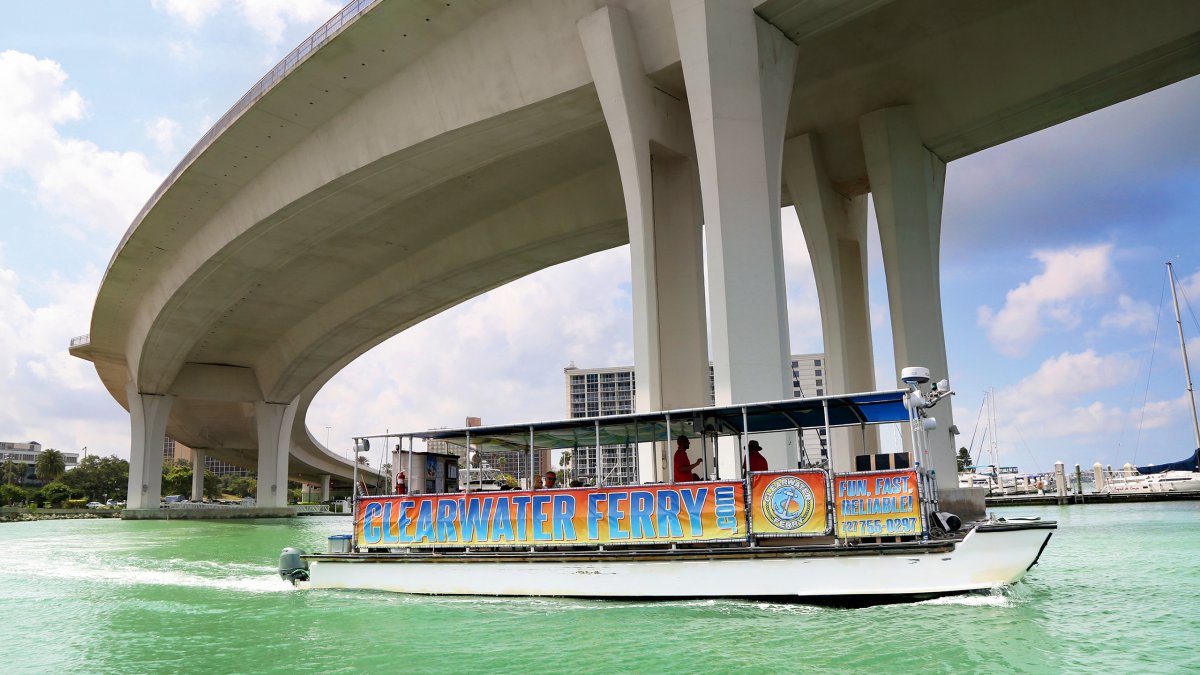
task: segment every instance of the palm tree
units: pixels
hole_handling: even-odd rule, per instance
[[[10,458],[5,460],[0,466],[0,483],[7,484],[16,484],[22,481],[26,472],[26,465],[15,461]]]
[[[35,475],[39,480],[48,481],[54,481],[61,477],[65,472],[65,461],[62,453],[56,449],[50,448],[42,451],[36,462],[35,469]]]

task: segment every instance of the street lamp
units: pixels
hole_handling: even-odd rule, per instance
[[[330,431],[332,427],[330,426],[325,426],[325,428],[327,432],[327,438],[326,447],[328,450],[330,443]]]

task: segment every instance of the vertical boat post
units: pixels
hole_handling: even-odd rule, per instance
[[[825,445],[828,456],[831,460],[833,452],[830,419],[829,402],[827,398],[822,400],[823,406],[825,439]]]
[[[743,479],[747,478],[749,474],[749,467],[745,457],[748,450],[743,447],[749,442],[748,414],[745,405],[741,409],[743,425],[742,435],[740,434],[738,446],[738,463],[743,469],[742,473]]]
[[[666,452],[670,453],[669,445],[671,440],[670,414],[668,411],[665,415],[666,426],[665,424],[666,448]],[[672,459],[668,464],[668,471],[669,479],[668,484],[675,484],[673,462],[673,454]]]
[[[466,442],[466,450],[465,454],[466,458],[466,484],[464,494],[470,494],[471,472],[471,457],[470,430],[468,429],[465,434]],[[482,459],[481,461],[480,473],[481,483],[481,491],[482,489]]]
[[[1192,415],[1195,446],[1200,449],[1200,419],[1198,419],[1195,399],[1184,335],[1180,315],[1172,263],[1168,261],[1167,266],[1172,292],[1174,309],[1180,343],[1188,396]]]
[[[413,494],[413,486],[415,483],[415,478],[413,474],[413,436],[409,436],[408,441],[409,441],[408,456],[408,469],[406,490],[409,495]]]
[[[600,427],[598,417],[594,424],[596,455],[597,476],[596,487],[602,487],[604,486],[601,449],[600,438]]]
[[[531,424],[529,428],[529,456],[528,479],[528,489],[532,491],[534,488],[534,477],[533,473],[534,467],[534,428]]]
[[[636,461],[634,462],[635,472],[635,484],[640,484],[643,482],[640,473],[640,456],[639,429],[636,417],[633,421],[634,431],[634,452],[633,454]]]

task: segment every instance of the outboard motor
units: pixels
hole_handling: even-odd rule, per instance
[[[302,549],[288,547],[282,550],[279,561],[279,573],[282,579],[290,581],[294,584],[300,581],[305,581],[309,580],[308,565],[301,557],[306,554]]]

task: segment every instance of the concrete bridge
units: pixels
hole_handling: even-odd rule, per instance
[[[701,237],[706,232],[714,367],[719,404],[781,398],[790,392],[789,351],[780,239],[780,205],[795,204],[816,272],[831,393],[874,389],[866,284],[866,198],[873,198],[882,240],[897,366],[923,365],[947,375],[938,278],[941,209],[947,162],[1191,76],[1200,70],[1200,4],[1189,0],[962,1],[640,0],[362,0],[347,7],[263,79],[181,162],[131,225],[110,263],[95,305],[90,334],[70,351],[93,362],[105,386],[132,416],[130,507],[158,505],[162,434],[227,461],[259,467],[259,505],[282,505],[286,479],[348,478],[352,466],[317,442],[303,421],[315,392],[345,365],[389,337],[470,297],[557,263],[630,242],[639,410],[703,404],[708,353]],[[932,461],[944,489],[955,485],[950,410],[940,410]],[[834,437],[835,468],[874,443]],[[791,464],[796,448],[780,446],[767,451]]]

